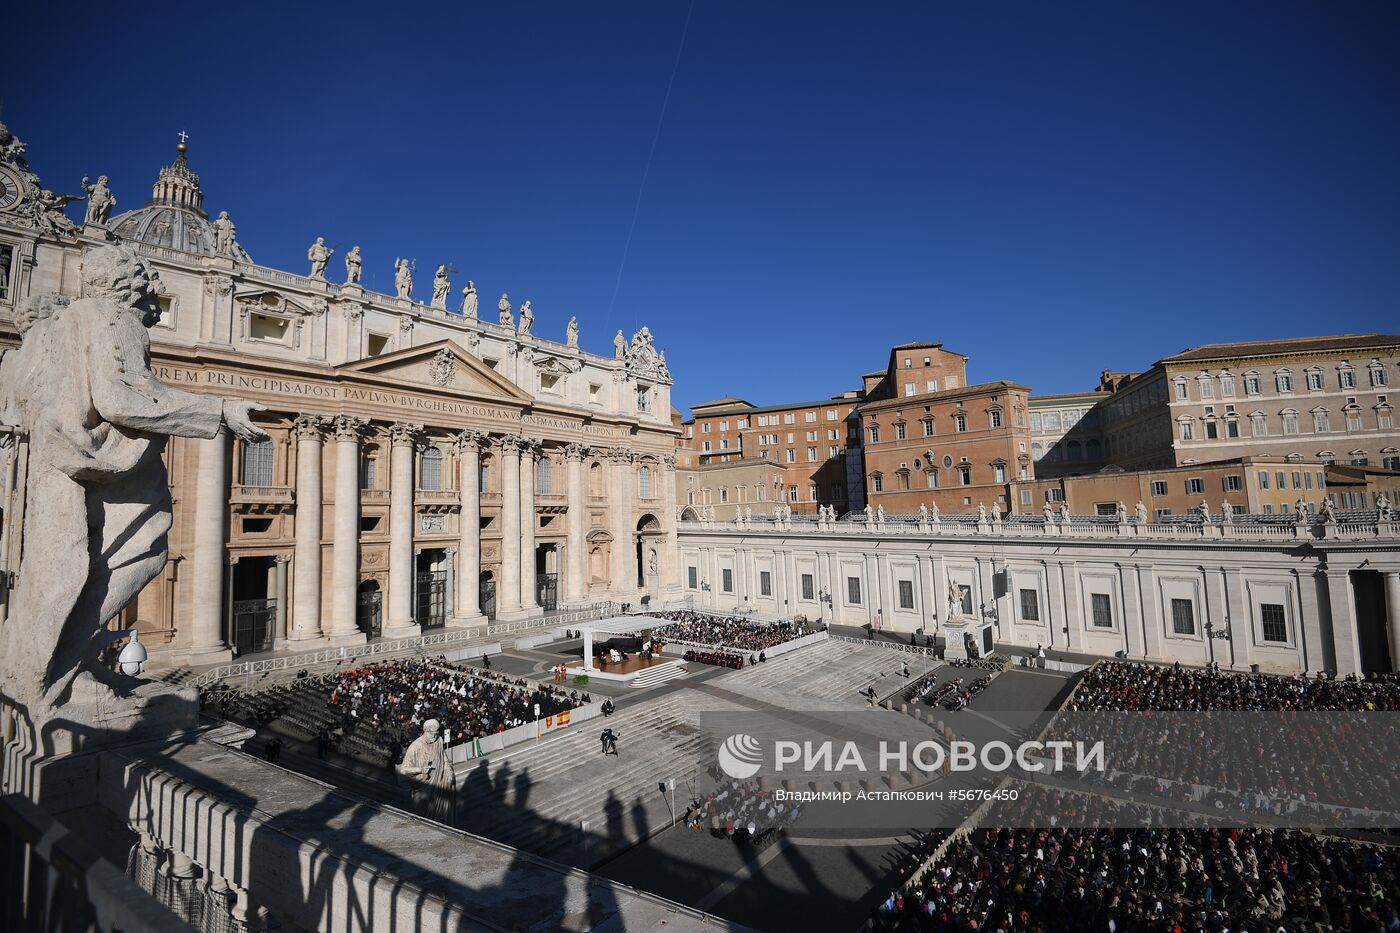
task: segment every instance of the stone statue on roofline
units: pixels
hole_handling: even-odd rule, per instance
[[[576,316],[571,316],[566,328],[566,346],[572,348],[578,347],[579,331],[578,321]]]
[[[87,196],[87,204],[84,223],[101,226],[106,224],[117,201],[109,186],[108,176],[100,175],[96,183],[90,184],[87,177],[83,177],[81,185]]]
[[[361,279],[362,267],[361,246],[355,245],[347,252],[344,260],[346,269],[345,285],[358,285]]]
[[[214,239],[214,250],[217,256],[229,257],[233,256],[233,247],[235,242],[236,226],[231,220],[227,211],[220,211],[218,217],[212,224]],[[354,279],[358,282],[358,273]]]
[[[162,288],[154,271],[129,248],[111,245],[90,249],[83,255],[80,277],[82,297],[71,301],[56,295],[34,296],[16,318],[22,343],[0,361],[0,421],[20,427],[29,440],[29,459],[23,523],[24,551],[10,605],[10,623],[0,629],[0,683],[33,724],[60,718],[77,726],[106,722],[134,691],[148,688],[98,663],[99,632],[165,567],[172,514],[164,451],[167,436],[213,439],[223,427],[249,442],[267,435],[248,418],[257,404],[179,390],[161,382],[151,370],[148,328],[159,319]]]
[[[466,317],[474,319],[477,317],[478,305],[478,294],[473,280],[468,280],[467,286],[462,290],[463,299],[461,307],[461,313]]]
[[[451,287],[446,265],[441,263],[437,268],[434,275],[431,307],[442,310],[446,310],[447,304],[447,297]]]
[[[406,258],[400,258],[395,260],[395,282],[397,297],[401,299],[410,299],[413,285],[413,275],[410,260]]]
[[[315,242],[309,247],[307,257],[311,264],[311,268],[309,278],[319,281],[325,281],[325,270],[329,259],[334,251],[326,246],[323,237],[317,237]]]
[[[502,293],[498,303],[499,319],[499,324],[503,326],[510,327],[514,327],[514,319],[512,313],[512,307],[507,293]]]
[[[520,321],[518,333],[524,336],[530,336],[535,317],[529,300],[525,300],[521,305],[519,310],[520,314]]]
[[[1146,524],[1148,519],[1148,509],[1142,501],[1138,501],[1135,507],[1136,518],[1137,524]]]

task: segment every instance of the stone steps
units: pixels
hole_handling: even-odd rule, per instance
[[[651,668],[627,683],[630,688],[644,688],[658,685],[665,682],[686,676],[688,671],[684,661]]]

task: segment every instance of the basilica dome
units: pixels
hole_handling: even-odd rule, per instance
[[[203,198],[198,176],[190,170],[186,155],[186,145],[182,142],[178,147],[177,157],[172,164],[161,169],[153,187],[152,196],[143,207],[117,215],[108,222],[108,229],[119,238],[202,255],[216,255],[214,226],[203,208]],[[251,258],[235,240],[230,251],[232,259],[252,263]]]

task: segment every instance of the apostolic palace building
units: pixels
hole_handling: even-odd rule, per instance
[[[240,243],[227,210],[210,215],[183,141],[142,204],[131,180],[89,186],[88,222],[80,226],[63,215],[64,198],[43,189],[16,138],[0,128],[0,344],[17,344],[15,319],[29,295],[77,295],[83,250],[114,241],[145,257],[167,290],[160,321],[151,328],[152,368],[163,380],[188,390],[255,401],[269,439],[249,445],[224,433],[209,441],[172,438],[166,450],[174,508],[168,567],[125,611],[121,626],[138,629],[154,660],[189,666],[272,650],[297,650],[415,634],[432,627],[476,627],[604,600],[664,599],[679,588],[676,536],[671,376],[649,330],[609,338],[614,352],[601,356],[579,347],[580,322],[542,313],[538,328],[529,301],[491,300],[490,321],[478,318],[475,282],[450,282],[445,267],[415,286],[409,261],[394,262],[396,295],[379,294],[360,285],[362,262],[390,266],[392,256],[335,255],[320,239],[308,252],[312,275],[299,275],[258,265]],[[6,434],[5,574],[18,566],[17,504],[23,501],[22,447]]]

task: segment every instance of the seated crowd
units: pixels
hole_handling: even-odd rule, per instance
[[[1295,830],[1210,828],[1174,829],[1147,826],[1153,819],[1140,806],[1025,785],[1020,801],[996,805],[987,817],[1000,828],[977,829],[951,842],[916,883],[893,895],[875,910],[875,931],[1081,931],[1258,931],[1391,930],[1400,928],[1400,850]],[[907,862],[922,865],[947,837],[939,834],[913,849]],[[1060,827],[1023,828],[1028,820],[1043,822],[1051,810],[1061,817]]]
[[[1400,711],[1400,677],[1391,674],[1364,680],[1352,678],[1330,679],[1224,672],[1217,668],[1194,669],[1120,662],[1101,662],[1085,673],[1067,710],[1097,711],[1146,710],[1167,711]]]
[[[652,636],[668,641],[677,641],[717,648],[724,648],[748,652],[757,652],[811,634],[805,625],[790,620],[768,624],[738,617],[720,617],[692,611],[679,610],[653,613],[654,618],[666,620],[666,624],[658,626],[652,630]]]
[[[774,839],[779,831],[799,818],[802,809],[795,802],[778,802],[770,788],[760,779],[740,781],[720,775],[721,781],[715,790],[692,800],[683,818],[684,823],[693,830],[707,829],[715,838],[727,838],[735,842],[762,846]]]
[[[322,685],[329,690],[328,707],[339,712],[350,728],[357,721],[367,721],[375,732],[397,732],[400,742],[410,741],[421,729],[421,723],[435,717],[449,733],[451,746],[479,737],[498,733],[534,721],[534,705],[539,703],[541,716],[550,716],[590,702],[588,694],[568,693],[526,680],[499,676],[479,670],[414,659],[402,659],[371,664],[351,670],[331,673],[320,678]]]
[[[742,655],[728,652],[687,649],[683,656],[685,661],[712,665],[734,669],[741,669],[744,665],[744,659]]]

